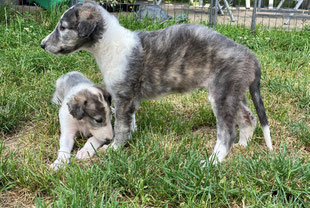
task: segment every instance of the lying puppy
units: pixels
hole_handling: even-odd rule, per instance
[[[59,118],[61,130],[61,134],[59,142],[60,143],[60,147],[57,158],[51,166],[52,169],[57,169],[62,165],[69,162],[70,154],[73,147],[75,135],[79,132],[83,134],[86,137],[92,136],[87,141],[83,148],[78,151],[75,158],[81,159],[85,159],[89,157],[92,157],[97,149],[104,144],[109,143],[113,137],[113,132],[110,120],[111,110],[110,111],[111,100],[111,96],[102,86],[94,84],[89,80],[80,72],[69,72],[59,78],[56,82],[56,92],[54,93],[52,101],[56,104],[61,105],[59,112]]]
[[[261,124],[263,128],[264,137],[268,148],[272,151],[272,146],[267,117],[260,92],[260,82],[261,72],[259,62],[254,54],[247,48],[204,26],[192,24],[174,25],[164,29],[155,31],[131,31],[121,26],[116,18],[96,3],[91,1],[84,1],[73,6],[64,13],[54,31],[41,41],[41,47],[51,53],[59,55],[67,54],[79,50],[87,50],[93,54],[103,75],[107,90],[112,95],[115,106],[116,121],[115,121],[113,147],[117,148],[123,146],[130,138],[130,132],[133,128],[134,114],[142,100],[155,98],[173,93],[183,93],[199,88],[209,89],[208,97],[215,115],[217,124],[217,141],[210,161],[222,161],[229,152],[237,136],[236,125],[240,130],[239,144],[246,146],[248,141],[252,137],[256,124],[256,119],[247,105],[245,93],[249,90]]]

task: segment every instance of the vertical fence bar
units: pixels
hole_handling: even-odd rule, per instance
[[[201,9],[204,5],[203,4],[203,0],[199,0],[199,6]]]
[[[255,31],[256,21],[256,16],[257,4],[257,0],[254,0],[253,10],[252,17],[251,30],[251,32],[254,36]]]
[[[213,26],[216,26],[217,22],[217,17],[219,4],[219,0],[215,0],[214,13],[213,22]]]
[[[259,12],[261,8],[262,0],[259,0],[258,3],[258,10]]]
[[[209,21],[209,26],[212,27],[213,21],[213,14],[214,0],[211,0],[210,4],[210,8]]]
[[[239,4],[235,6],[237,6],[237,19],[236,17],[237,21],[236,19],[236,25],[238,28],[239,24],[240,14],[241,0],[239,0],[237,4]]]

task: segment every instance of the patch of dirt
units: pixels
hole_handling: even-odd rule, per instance
[[[16,189],[14,190],[4,191],[0,192],[0,207],[6,208],[15,207],[31,207],[31,208],[35,207],[34,200],[35,197],[33,193],[27,190],[20,189]]]
[[[28,137],[34,134],[35,129],[35,125],[33,124],[30,124],[26,125],[16,133],[15,134],[11,134],[4,136],[3,140],[6,147],[11,150],[16,150],[17,146],[22,143],[23,139],[25,139],[25,137]]]

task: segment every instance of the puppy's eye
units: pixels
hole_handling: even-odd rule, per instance
[[[101,117],[100,119],[96,119],[94,120],[98,123],[102,123],[103,121]]]
[[[61,25],[60,25],[59,29],[62,31],[65,30],[65,27]]]

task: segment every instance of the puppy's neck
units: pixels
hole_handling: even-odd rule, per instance
[[[118,76],[120,79],[119,75],[115,74],[115,70],[119,72],[126,68],[128,60],[127,60],[134,48],[138,42],[138,38],[135,33],[127,29],[120,25],[118,21],[113,15],[109,14],[106,10],[102,9],[101,14],[103,17],[105,24],[105,31],[101,39],[92,47],[87,49],[89,51],[93,54],[101,71],[106,79],[106,76]]]
[[[110,54],[112,49],[113,53],[116,50],[122,51],[125,48],[129,47],[128,43],[133,39],[133,34],[134,33],[120,25],[116,17],[108,13],[106,10],[102,9],[101,15],[103,16],[104,22],[105,27],[104,25],[105,30],[102,36],[102,37],[94,47],[90,48],[89,49],[90,52],[97,58],[107,55],[108,51]]]

